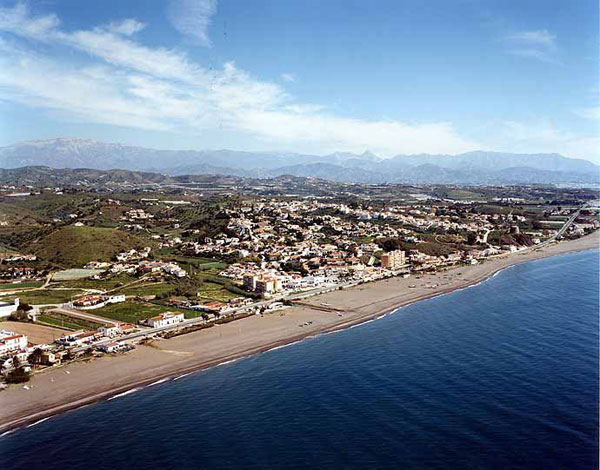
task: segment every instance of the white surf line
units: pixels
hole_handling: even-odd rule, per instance
[[[146,387],[151,387],[151,386],[166,382],[172,379],[170,378],[172,377],[168,377],[161,379],[147,385]]]
[[[26,426],[26,428],[29,428],[37,425],[41,423],[50,419],[50,417],[46,417]]]
[[[115,395],[107,399],[109,400],[106,401],[111,401],[111,400],[125,396],[133,393],[142,389],[139,387],[138,387]]]
[[[225,361],[215,365],[214,367],[218,367],[233,363],[248,357],[252,357],[249,355],[247,356],[243,356]]]
[[[195,372],[189,372],[178,376],[174,378],[173,377],[173,381],[175,381],[187,376],[188,376],[194,373]]]

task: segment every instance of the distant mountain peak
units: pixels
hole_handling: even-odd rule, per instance
[[[55,139],[35,140],[0,148],[0,168],[13,168],[32,166],[45,166],[53,168],[90,168],[100,170],[120,169],[135,171],[150,171],[171,174],[213,174],[258,177],[276,177],[287,173],[300,177],[315,177],[337,181],[378,183],[383,182],[480,184],[543,183],[571,182],[576,183],[597,183],[600,179],[600,168],[587,160],[567,158],[557,153],[519,154],[478,150],[457,155],[434,155],[426,154],[398,155],[389,159],[382,158],[367,150],[360,154],[349,152],[337,152],[322,156],[280,152],[253,152],[222,149],[218,150],[160,150],[98,141],[88,138],[60,137]]]

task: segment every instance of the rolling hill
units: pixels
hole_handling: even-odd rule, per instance
[[[109,228],[66,226],[44,237],[30,245],[29,249],[39,256],[41,260],[68,267],[81,266],[92,260],[107,261],[120,252],[135,248],[141,248],[145,245],[142,240],[132,235],[115,229]]]

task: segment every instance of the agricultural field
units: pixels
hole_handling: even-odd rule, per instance
[[[29,281],[31,282],[11,283],[0,283],[0,290],[14,290],[30,288],[36,288],[42,286],[44,282],[38,281]]]
[[[38,316],[37,323],[50,326],[72,330],[78,330],[82,329],[87,330],[96,330],[101,324],[99,323],[82,319],[73,317],[56,311],[50,310]]]
[[[198,293],[198,300],[214,300],[226,303],[231,298],[239,297],[241,295],[230,292],[225,286],[208,281],[203,282]]]
[[[67,302],[74,298],[82,295],[82,291],[78,289],[44,289],[42,290],[27,291],[18,294],[21,303],[27,303],[32,305],[45,304],[59,304]]]
[[[173,311],[173,307],[128,301],[126,302],[113,304],[97,309],[93,310],[93,314],[95,315],[122,322],[136,323],[140,320],[152,317],[168,311]]]

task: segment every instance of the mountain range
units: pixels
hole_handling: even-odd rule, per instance
[[[249,152],[229,150],[161,150],[75,138],[56,138],[58,139],[29,141],[0,148],[0,168],[15,168],[27,166],[46,166],[54,168],[85,168],[102,170],[117,169],[164,173],[168,175],[209,174],[265,178],[286,175],[317,178],[340,182],[377,183],[502,184],[531,184],[564,183],[595,184],[600,183],[600,167],[586,160],[568,158],[558,154],[519,154],[483,151],[477,151],[454,155],[398,155],[391,158],[381,158],[369,152],[359,154],[339,152],[323,156],[272,152]]]

